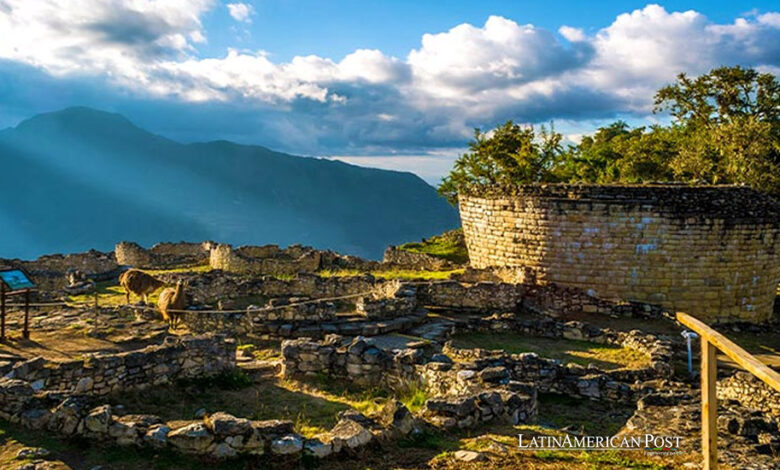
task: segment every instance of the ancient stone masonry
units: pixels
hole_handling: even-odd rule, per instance
[[[283,375],[288,378],[323,375],[345,379],[354,383],[373,386],[382,384],[392,388],[416,378],[414,365],[422,361],[423,353],[422,349],[404,349],[390,353],[374,345],[372,340],[359,336],[347,343],[341,335],[329,335],[321,342],[312,341],[308,338],[293,340],[287,340],[282,343],[283,365]]]
[[[360,297],[356,303],[356,312],[370,319],[384,319],[397,318],[411,315],[418,309],[417,294],[417,288],[413,285],[396,282],[388,282],[375,288],[371,294],[363,297]]]
[[[633,401],[637,395],[631,384],[659,378],[668,378],[673,373],[670,364],[673,353],[671,344],[652,335],[645,335],[638,331],[622,332],[599,328],[583,322],[560,322],[544,318],[520,318],[512,313],[477,319],[469,324],[459,325],[457,331],[510,331],[525,335],[539,336],[567,340],[585,340],[590,342],[627,347],[649,355],[649,365],[643,368],[603,371],[593,366],[585,367],[572,363],[563,364],[559,361],[540,357],[534,353],[508,354],[502,351],[489,351],[478,349],[457,349],[446,343],[443,352],[456,361],[450,365],[444,366],[434,363],[426,364],[422,371],[424,381],[434,387],[439,394],[461,396],[475,393],[486,388],[515,381],[532,383],[542,391],[596,399],[609,399],[617,401]]]
[[[233,367],[235,363],[235,342],[221,337],[186,337],[179,340],[169,336],[164,344],[130,352],[89,356],[85,359],[65,362],[52,362],[40,357],[11,365],[7,365],[0,371],[6,378],[24,381],[35,391],[44,390],[83,394],[103,395],[132,388],[140,388],[173,381],[178,378],[213,375]]]
[[[187,281],[187,290],[194,304],[214,304],[220,301],[225,309],[233,309],[232,299],[250,297],[260,297],[265,299],[294,297],[315,299],[348,296],[371,291],[385,282],[369,275],[342,277],[323,277],[306,273],[299,273],[287,279],[279,279],[272,276],[249,277],[239,274],[215,270],[202,273],[167,273],[157,277],[164,281],[173,285],[180,279]]]
[[[187,266],[196,266],[208,264],[211,248],[215,246],[214,242],[207,241],[200,243],[190,243],[186,242],[172,243],[157,243],[148,250],[133,242],[121,242],[116,245],[115,252],[117,262],[121,265],[152,269],[162,269]]]
[[[719,381],[717,388],[717,395],[719,400],[733,400],[737,401],[746,407],[761,411],[768,414],[773,415],[776,419],[780,419],[780,394],[752,374],[745,372],[738,372],[723,380]]]
[[[709,321],[764,321],[770,318],[780,275],[780,207],[773,199],[744,187],[695,187],[675,185],[618,186],[531,185],[512,188],[486,188],[459,195],[459,207],[471,263],[476,268],[509,267],[533,281],[579,288],[598,298],[637,301],[691,314]]]
[[[131,353],[101,356],[98,363],[86,365],[80,370],[73,365],[67,365],[58,373],[58,365],[29,361],[16,367],[0,381],[0,417],[33,430],[45,429],[64,436],[78,436],[124,446],[145,447],[156,449],[168,448],[177,452],[223,459],[244,455],[258,455],[269,454],[280,461],[295,460],[304,455],[319,458],[342,452],[352,452],[373,443],[406,436],[413,429],[413,417],[400,402],[390,402],[379,416],[373,419],[352,411],[339,413],[338,422],[330,431],[308,438],[295,433],[292,422],[273,420],[261,421],[239,418],[223,412],[208,414],[201,420],[166,422],[154,415],[125,414],[124,410],[107,405],[94,406],[94,399],[106,390],[141,387],[162,383],[176,377],[191,376],[209,376],[235,366],[235,343],[218,336],[183,339]],[[75,389],[68,388],[78,379]],[[59,389],[49,389],[50,384]]]
[[[403,266],[409,269],[422,270],[429,270],[436,271],[448,269],[453,269],[454,265],[446,260],[429,255],[425,253],[418,253],[406,251],[390,245],[385,251],[382,262],[385,264]]]
[[[28,272],[39,287],[44,290],[55,291],[63,289],[67,282],[66,277],[68,273],[77,270],[93,280],[100,281],[115,278],[119,273],[119,267],[112,253],[106,253],[93,250],[87,252],[64,255],[47,255],[31,261],[0,259],[0,266],[6,266],[20,268]]]
[[[647,304],[623,301],[615,302],[593,297],[580,289],[552,284],[547,285],[517,284],[498,280],[480,281],[471,275],[464,280],[440,281],[416,284],[418,304],[428,307],[452,310],[510,312],[514,312],[520,309],[556,316],[580,312],[618,315],[658,317],[663,311]]]
[[[423,419],[435,426],[446,429],[457,428],[463,429],[476,427],[486,422],[501,420],[516,424],[531,422],[537,414],[537,389],[529,384],[511,383],[510,388],[488,389],[476,394],[453,397],[440,397],[427,400],[422,413]],[[519,393],[518,389],[526,393]]]

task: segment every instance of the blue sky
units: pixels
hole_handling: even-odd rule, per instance
[[[474,127],[489,128],[509,118],[531,125],[553,121],[571,142],[618,117],[640,126],[665,119],[652,113],[652,93],[680,72],[698,74],[720,65],[746,65],[777,74],[780,67],[780,7],[770,2],[710,2],[524,1],[386,1],[382,2],[277,0],[35,0],[0,0],[0,127],[11,126],[34,114],[80,104],[122,113],[143,127],[184,142],[222,138],[259,144],[291,153],[338,158],[364,165],[413,171],[434,183],[464,148]]]

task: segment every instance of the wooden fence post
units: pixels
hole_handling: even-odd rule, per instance
[[[702,444],[703,466],[704,470],[714,470],[718,469],[717,446],[717,399],[716,395],[717,377],[717,367],[716,348],[706,338],[702,337],[701,342],[702,353],[701,357],[702,365],[701,372],[702,428]]]

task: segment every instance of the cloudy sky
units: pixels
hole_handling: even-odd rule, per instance
[[[742,64],[780,75],[780,9],[770,1],[680,1],[651,4],[629,1],[418,1],[193,0],[0,0],[0,129],[38,113],[80,104],[121,113],[148,130],[185,142],[220,139],[259,144],[295,154],[340,158],[363,165],[414,171],[432,183],[445,173],[476,127],[487,128],[510,118],[523,123],[551,122],[571,140],[617,118],[644,125],[665,118],[651,114],[653,92],[683,71],[696,75],[718,65]]]

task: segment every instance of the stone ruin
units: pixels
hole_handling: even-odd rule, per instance
[[[676,311],[683,311],[708,321],[731,322],[737,321],[764,322],[771,318],[780,276],[780,205],[770,197],[746,187],[726,186],[651,185],[621,186],[552,184],[475,189],[459,194],[459,208],[471,265],[476,268],[509,268],[519,278],[528,277],[535,283],[549,283],[578,288],[600,298],[643,302]]]

